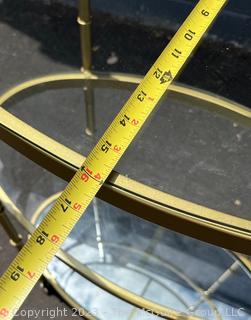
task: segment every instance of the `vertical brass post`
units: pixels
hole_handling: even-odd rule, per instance
[[[86,112],[86,124],[85,133],[90,136],[94,136],[95,132],[95,113],[94,96],[94,92],[92,86],[92,82],[89,80],[85,80],[84,83],[85,85],[83,89],[84,91],[85,106]]]
[[[22,236],[16,232],[15,228],[8,217],[5,211],[5,209],[0,200],[0,223],[3,227],[5,231],[8,235],[10,238],[10,243],[15,246],[20,250],[21,249],[23,244],[22,241]]]
[[[81,47],[82,65],[83,71],[90,71],[91,69],[91,24],[90,9],[89,0],[79,0],[79,14],[77,20],[78,23],[80,27],[80,41]]]
[[[91,26],[90,5],[89,0],[79,0],[79,12],[78,21],[80,28],[81,53],[82,59],[82,65],[81,72],[91,71],[92,56],[91,39]],[[86,124],[85,133],[93,138],[94,143],[96,142],[95,135],[95,115],[94,94],[91,80],[84,80],[84,94],[86,114]],[[95,223],[96,231],[96,236],[100,258],[101,262],[105,259],[100,222],[100,218],[98,206],[98,201],[95,197],[93,200],[93,207]]]
[[[90,5],[89,0],[79,0],[79,15],[77,20],[79,24],[80,28],[81,58],[82,56],[82,65],[81,72],[91,71],[92,58],[91,39],[91,26]],[[84,94],[86,114],[86,126],[85,131],[87,135],[92,136],[95,131],[95,121],[94,98],[94,94],[91,82],[92,81],[86,80],[84,82],[85,85],[83,89],[84,89]]]

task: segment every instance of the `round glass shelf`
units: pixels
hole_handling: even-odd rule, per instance
[[[176,319],[187,318],[225,319],[230,312],[248,319],[251,308],[247,293],[249,289],[248,275],[249,263],[247,257],[244,264],[237,260],[220,248],[189,237],[190,236],[213,243],[227,244],[229,238],[231,248],[248,253],[251,233],[249,208],[251,204],[248,196],[251,180],[249,172],[251,135],[251,112],[244,107],[214,96],[177,85],[172,87],[142,131],[132,144],[126,155],[115,169],[121,174],[113,173],[98,196],[104,200],[95,199],[63,245],[63,250],[47,269],[46,277],[70,304],[87,310],[89,318],[110,319],[112,314],[120,312],[119,319],[156,319],[156,314],[166,318]],[[1,160],[0,175],[2,188],[0,196],[9,211],[31,231],[30,221],[36,225],[46,213],[66,183],[52,173],[68,181],[83,159],[80,154],[87,155],[137,83],[140,78],[117,75],[74,74],[70,75],[59,75],[33,80],[11,90],[0,98],[4,109],[0,109],[3,140],[46,169],[40,167],[1,142]],[[32,127],[43,133],[38,133]]]
[[[122,158],[115,170],[133,179],[157,189],[196,203],[246,219],[251,220],[250,208],[251,204],[251,199],[248,192],[251,188],[251,175],[250,171],[251,155],[251,110],[247,111],[246,123],[242,121],[241,116],[235,113],[222,116],[223,108],[212,104],[214,96],[206,95],[211,101],[205,101],[199,92],[191,91],[195,96],[191,97],[180,85],[179,89],[184,93],[179,94],[174,90],[167,93],[159,104],[157,109]],[[86,111],[87,103],[83,101],[83,81],[79,81],[64,83],[69,88],[50,88],[52,83],[25,91],[4,104],[5,108],[20,119],[71,149],[84,155],[88,154],[96,142],[111,122],[129,96],[135,85],[131,83],[120,81],[100,79],[89,82],[89,92],[85,94],[91,96],[91,113],[93,117],[92,126],[96,128],[93,136],[86,135],[85,131],[88,125]],[[40,92],[24,97],[30,93],[32,89]]]

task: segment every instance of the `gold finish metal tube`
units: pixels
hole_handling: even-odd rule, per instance
[[[79,15],[77,19],[77,21],[80,27],[80,39],[81,47],[82,65],[83,71],[87,71],[91,70],[91,25],[90,10],[89,1],[87,0],[79,0]]]
[[[21,249],[22,245],[22,236],[19,234],[17,232],[15,228],[10,220],[7,215],[5,211],[5,209],[3,205],[0,200],[0,224],[1,224],[8,235],[10,239],[10,243],[15,246],[19,249]]]

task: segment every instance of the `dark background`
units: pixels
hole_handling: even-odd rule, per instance
[[[140,0],[136,1],[112,1],[92,0],[93,66],[95,70],[130,72],[128,73],[144,74],[165,46],[184,18],[191,10],[196,1],[177,0],[165,1]],[[196,53],[196,59],[192,59],[182,73],[178,80],[184,83],[211,91],[244,104],[250,107],[250,95],[251,71],[251,3],[247,0],[229,2],[199,48]],[[72,68],[79,68],[81,63],[80,58],[79,35],[78,26],[76,22],[77,10],[77,2],[66,0],[37,1],[31,0],[2,0],[0,4],[0,18],[2,22],[33,39],[42,53],[47,55],[58,64],[63,64]],[[29,72],[31,62],[29,58],[32,48],[24,44],[19,44],[20,50],[24,50],[28,59],[24,61],[20,60],[18,50],[12,58],[12,64],[5,72],[1,72],[0,78],[1,89],[6,86],[6,72],[11,72],[13,67],[18,69],[20,62],[26,74],[26,78],[34,74]],[[1,51],[6,50],[6,37],[7,45],[19,39],[2,32],[1,37],[2,42]],[[118,62],[112,65],[107,64],[107,59],[114,53],[118,58]],[[45,74],[47,71],[36,65],[36,75]],[[22,80],[17,71],[12,78],[16,82]]]

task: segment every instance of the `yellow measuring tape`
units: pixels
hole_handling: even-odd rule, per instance
[[[111,124],[70,182],[55,204],[32,235],[23,248],[0,279],[0,319],[11,319],[20,307],[63,242],[67,237],[110,173],[164,93],[187,59],[197,44],[227,0],[200,0],[193,10],[141,82]]]

